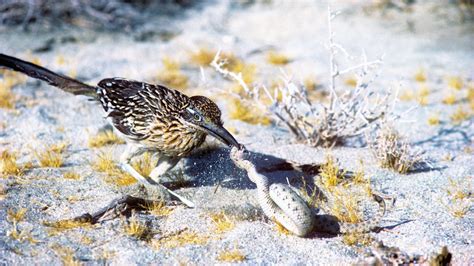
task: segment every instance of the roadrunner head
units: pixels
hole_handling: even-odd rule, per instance
[[[203,96],[194,96],[190,98],[192,103],[182,112],[182,117],[188,125],[193,127],[204,132],[204,133],[209,134],[216,138],[225,144],[231,146],[242,147],[229,132],[223,127],[223,123],[221,119],[221,112],[217,105],[211,100]]]

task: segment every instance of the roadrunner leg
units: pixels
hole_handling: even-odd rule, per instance
[[[132,158],[141,155],[149,149],[135,145],[128,144],[126,151],[122,154],[120,159],[121,163],[121,168],[128,173],[138,181],[147,187],[151,185],[158,185],[170,194],[177,198],[190,208],[194,208],[195,207],[194,203],[190,201],[170,190],[156,181],[157,177],[163,173],[170,169],[176,165],[180,158],[172,160],[160,159],[158,163],[156,168],[152,171],[151,176],[155,176],[152,179],[144,177],[133,168],[130,163]]]
[[[161,176],[171,169],[179,162],[181,158],[179,157],[175,157],[175,158],[164,156],[160,156],[159,161],[158,159],[157,165],[151,172],[149,176],[152,180],[158,183],[159,183],[159,177]]]

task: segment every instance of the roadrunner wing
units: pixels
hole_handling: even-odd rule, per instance
[[[136,81],[119,78],[112,78],[99,81],[97,93],[104,110],[108,113],[107,117],[111,119],[114,126],[122,133],[134,140],[141,140],[149,138],[151,132],[161,130],[153,130],[153,127],[168,127],[171,122],[178,117],[179,112],[185,109],[189,104],[189,97],[175,90],[172,90],[162,86]]]

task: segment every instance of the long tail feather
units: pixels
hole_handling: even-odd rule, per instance
[[[96,97],[96,92],[95,87],[86,84],[72,78],[55,73],[47,69],[29,62],[24,61],[20,59],[10,56],[4,54],[0,54],[0,65],[9,69],[23,73],[33,78],[38,79],[45,81],[51,85],[59,88],[67,92],[77,95],[84,95]]]

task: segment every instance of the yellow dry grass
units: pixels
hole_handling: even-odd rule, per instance
[[[423,68],[419,68],[417,72],[415,73],[414,78],[416,81],[422,83],[420,82],[425,82],[427,79],[425,70]]]
[[[470,118],[473,115],[469,112],[468,108],[465,108],[464,106],[460,106],[451,114],[450,118],[452,123],[456,125],[461,123],[466,120]]]
[[[428,122],[427,120],[428,125],[432,126],[436,126],[440,124],[440,120],[439,115],[438,113],[434,114],[431,114],[428,118]]]
[[[210,64],[213,60],[216,54],[216,51],[210,49],[204,48],[200,48],[199,50],[190,54],[190,60],[192,63],[197,65],[206,67],[210,65]]]
[[[222,234],[231,230],[235,228],[235,223],[223,212],[219,212],[217,213],[212,213],[209,215],[215,227],[215,233],[220,234]]]
[[[62,174],[65,179],[74,180],[80,180],[81,178],[81,177],[78,173],[72,172],[66,172]]]
[[[455,96],[454,92],[450,92],[442,99],[442,103],[449,105],[453,105],[456,101],[457,100],[456,98],[456,94]]]
[[[415,97],[415,92],[414,94],[413,90],[407,89],[405,90],[403,90],[398,97],[399,97],[400,100],[405,101],[410,101],[414,99]]]
[[[157,159],[152,156],[149,152],[145,152],[141,157],[136,159],[132,164],[133,168],[139,172],[142,176],[149,176],[151,172],[155,167],[157,164]]]
[[[63,265],[66,266],[78,266],[82,265],[79,260],[78,261],[75,257],[74,251],[69,247],[60,246],[59,244],[55,244],[50,248],[55,251],[56,255],[60,258]]]
[[[17,98],[13,93],[12,88],[17,85],[26,82],[26,76],[13,71],[5,70],[2,69],[0,72],[0,108],[13,109]]]
[[[450,76],[452,77],[448,77],[447,82],[449,87],[454,89],[457,90],[461,90],[463,88],[464,84],[464,83],[461,77],[457,76]]]
[[[16,222],[14,222],[12,227],[11,229],[7,231],[7,236],[16,241],[21,242],[19,243],[28,242],[34,244],[38,243],[39,241],[35,239],[34,238],[31,233],[31,230],[24,230],[18,229],[18,226]]]
[[[274,65],[285,65],[289,63],[290,63],[291,59],[286,55],[285,54],[274,51],[269,51],[267,54],[267,62]]]
[[[331,191],[332,189],[343,181],[342,176],[345,174],[340,170],[336,160],[331,155],[327,155],[329,156],[326,156],[326,162],[321,166],[321,170],[320,174],[323,186],[328,190]]]
[[[27,209],[25,208],[19,208],[15,210],[11,209],[8,209],[7,212],[7,220],[10,222],[18,222],[22,221],[25,217],[25,216]]]
[[[105,146],[109,145],[120,144],[124,144],[125,142],[124,140],[120,138],[111,130],[104,130],[106,131],[99,132],[97,135],[89,137],[88,145],[92,148],[96,148]]]
[[[169,235],[161,237],[160,239],[155,239],[151,241],[151,244],[154,249],[159,249],[166,248],[168,249],[175,248],[187,245],[202,245],[206,244],[209,240],[209,236],[202,235],[192,231],[185,229]]]
[[[68,144],[64,143],[57,143],[59,144],[54,144],[50,146],[42,151],[38,152],[39,151],[34,151],[34,153],[41,167],[47,167],[58,168],[62,166],[64,162],[63,155],[62,153],[64,152]]]
[[[337,217],[340,221],[350,223],[359,223],[362,219],[362,214],[359,208],[359,203],[360,197],[348,189],[338,187],[333,189],[332,195],[334,198],[334,202],[331,209],[331,213]]]
[[[275,219],[273,219],[273,221],[275,225],[275,227],[274,227],[277,232],[282,235],[291,235],[291,232],[287,229],[280,223]]]
[[[92,224],[88,223],[89,222],[78,221],[70,219],[65,219],[63,220],[55,221],[51,222],[47,221],[43,221],[43,225],[49,227],[48,234],[50,236],[54,236],[59,234],[65,231],[77,228],[92,228]]]
[[[344,84],[350,87],[354,87],[354,89],[357,85],[357,78],[354,76],[350,76],[352,77],[349,77],[344,80]]]
[[[452,216],[456,218],[463,218],[471,209],[473,205],[474,200],[472,186],[472,177],[465,177],[465,178],[457,180],[450,178],[448,179],[449,183],[446,190],[447,194],[447,203],[444,204],[445,207]]]
[[[92,164],[93,168],[98,171],[106,174],[107,175],[105,179],[106,182],[112,184],[119,186],[127,186],[133,184],[137,182],[135,178],[121,170],[117,165],[118,164],[114,161],[109,153],[101,152],[97,157],[97,158]]]
[[[162,61],[164,68],[158,72],[156,78],[160,83],[170,87],[174,89],[186,89],[188,86],[188,77],[181,72],[180,65],[178,62],[168,57],[164,57]]]
[[[24,172],[22,167],[18,165],[16,155],[6,150],[5,150],[1,152],[0,157],[0,172],[2,177],[6,177],[9,175],[20,175]]]
[[[246,103],[239,99],[230,99],[230,109],[229,116],[231,119],[235,119],[251,124],[271,125],[271,119],[261,110],[254,110],[257,108],[254,106]]]
[[[153,203],[146,206],[145,207],[148,212],[153,215],[159,217],[166,216],[170,215],[173,211],[173,209],[167,206],[166,206],[165,202],[161,201],[154,201]]]
[[[246,260],[246,257],[240,249],[234,248],[235,249],[227,250],[227,249],[220,252],[217,257],[217,260],[222,262],[237,263]]]
[[[134,237],[138,239],[146,239],[149,235],[149,228],[142,222],[137,219],[135,215],[131,215],[133,216],[128,220],[128,223],[125,223],[123,227],[124,233],[132,237]]]

